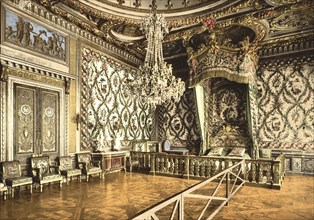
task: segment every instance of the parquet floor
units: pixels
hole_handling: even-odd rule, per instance
[[[122,173],[107,174],[105,180],[100,180],[94,176],[88,184],[83,179],[82,183],[77,183],[75,180],[67,186],[63,183],[63,187],[60,191],[58,185],[44,186],[44,192],[40,194],[39,189],[34,189],[33,194],[23,189],[18,193],[14,199],[9,198],[5,201],[0,200],[0,219],[68,219],[81,219],[88,220],[105,219],[112,220],[127,219],[133,216],[140,211],[200,181],[197,180],[190,180],[160,176],[153,176],[145,174],[133,173]],[[314,219],[314,177],[310,176],[286,176],[282,190],[273,190],[246,186],[240,190],[230,202],[229,207],[224,207],[220,213],[214,218],[218,220],[233,219],[268,219],[285,220]],[[187,202],[186,204],[191,210],[196,210],[195,203]],[[196,219],[192,212],[187,212],[186,219]]]

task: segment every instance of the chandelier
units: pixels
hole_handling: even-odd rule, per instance
[[[157,10],[156,1],[153,0],[151,5],[152,9],[148,16],[144,18],[141,25],[141,29],[145,34],[148,44],[146,50],[147,50],[145,58],[144,64],[139,67],[138,71],[134,74],[130,74],[126,82],[128,91],[133,95],[155,107],[171,100],[178,102],[183,94],[185,89],[185,83],[180,79],[172,75],[172,66],[164,61],[163,54],[162,42],[164,35],[169,32],[166,22],[163,16],[156,13]]]

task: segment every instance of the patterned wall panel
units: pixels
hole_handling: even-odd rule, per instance
[[[314,73],[313,60],[308,59],[300,60],[294,60],[263,63],[258,70],[258,93],[259,119],[259,130],[258,135],[260,148],[268,148],[286,150],[291,150],[314,151]]]
[[[101,150],[109,151],[113,143],[117,136],[123,141],[139,139],[143,140],[150,138],[152,130],[153,122],[152,116],[149,105],[142,103],[135,99],[125,92],[123,82],[127,73],[130,69],[110,59],[103,54],[90,48],[82,47],[82,68],[81,73],[82,77],[81,84],[81,114],[82,118],[81,127],[81,149],[97,148]]]
[[[194,93],[192,89],[188,89],[184,94],[181,99],[178,103],[169,103],[164,106],[159,106],[159,133],[161,140],[168,139],[171,141],[173,146],[184,147],[188,148],[190,152],[194,154],[199,153],[200,137],[200,132],[197,125],[196,106],[195,100]]]

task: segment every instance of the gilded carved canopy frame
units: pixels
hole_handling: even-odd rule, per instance
[[[238,47],[234,47],[232,40],[228,39],[222,40],[220,36],[217,37],[217,30],[214,30],[214,25],[210,26],[214,21],[208,20],[207,26],[209,30],[207,36],[201,45],[195,50],[192,45],[193,41],[189,40],[186,44],[189,55],[188,63],[190,68],[189,77],[189,87],[194,87],[197,95],[198,96],[202,97],[202,99],[197,99],[197,104],[199,119],[203,119],[203,121],[199,120],[202,137],[202,145],[200,154],[204,153],[206,149],[211,148],[208,144],[212,134],[211,129],[207,121],[210,120],[208,116],[205,112],[210,108],[210,103],[205,99],[209,97],[204,93],[209,93],[208,88],[205,87],[208,80],[218,77],[224,78],[236,83],[246,84],[248,89],[246,100],[248,124],[248,128],[252,146],[249,153],[251,157],[255,159],[259,157],[257,137],[257,110],[258,112],[256,96],[256,73],[258,58],[257,52],[259,48],[258,42],[260,36],[254,39],[252,39],[248,36],[243,37],[242,41],[238,42]]]

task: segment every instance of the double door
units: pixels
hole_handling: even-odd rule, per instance
[[[60,125],[59,120],[60,116],[59,107],[59,92],[41,88],[27,86],[19,84],[15,84],[14,87],[14,151],[14,159],[20,160],[22,164],[26,164],[27,159],[33,155],[46,154],[53,160],[59,155],[59,130]]]

